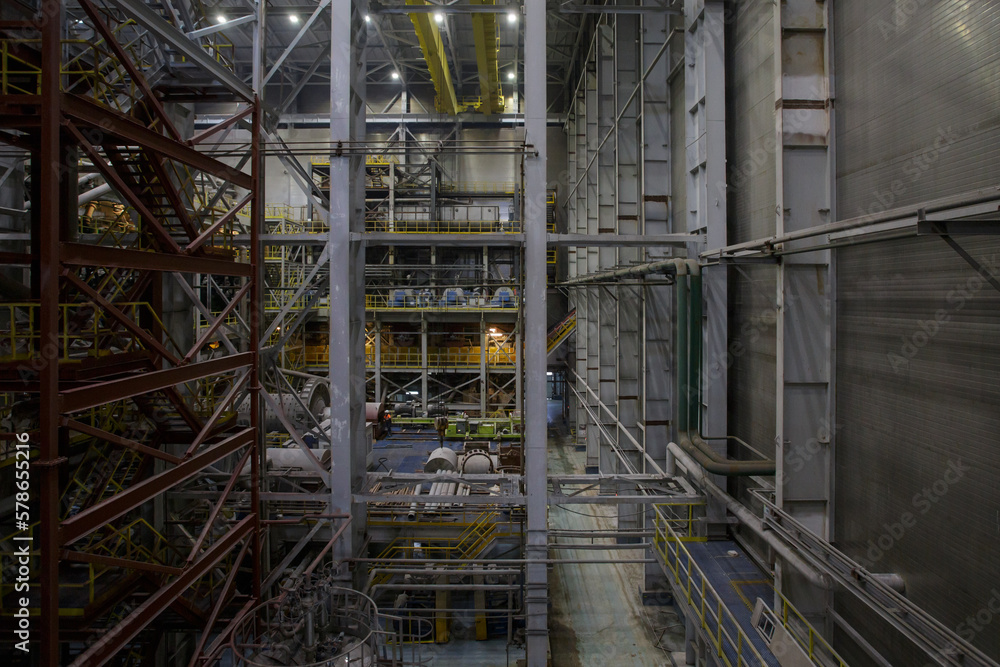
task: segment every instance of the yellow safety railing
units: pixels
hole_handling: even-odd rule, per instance
[[[684,543],[695,538],[693,520],[683,524],[689,532],[678,532],[675,528],[679,517],[668,518],[668,514],[659,505],[655,505],[653,546],[667,572],[672,576],[688,607],[692,611],[714,650],[715,655],[728,667],[738,667],[745,665],[764,667],[768,664],[693,558]]]
[[[775,590],[778,608],[775,615],[781,619],[782,625],[800,646],[815,663],[823,665],[834,665],[838,667],[848,667],[848,665],[820,634],[813,627],[797,609],[779,591]]]
[[[144,519],[137,519],[119,528],[107,525],[93,534],[89,542],[77,551],[149,563],[166,564],[170,547],[168,541]],[[86,574],[81,581],[60,580],[59,589],[84,590],[85,605],[78,607],[60,609],[60,616],[79,616],[84,614],[83,607],[94,603],[111,589],[122,576],[121,568],[86,562]],[[15,592],[16,581],[5,581],[0,584],[0,615],[9,616],[18,607],[6,608],[3,601],[16,597],[8,594]],[[4,570],[15,565],[17,556],[14,550],[0,551],[0,560]],[[28,588],[35,589],[40,585],[37,573],[31,574]],[[12,538],[23,530],[5,537],[0,543],[14,545]],[[143,547],[142,540],[153,540],[152,548]],[[36,548],[32,553],[33,561],[41,554]],[[32,609],[33,615],[37,615],[38,609]],[[37,523],[29,527],[33,532]],[[147,533],[152,537],[143,537]]]
[[[707,540],[698,535],[696,509],[705,502],[692,503],[667,503],[654,505],[654,531],[653,546],[667,572],[671,575],[713,646],[717,656],[729,667],[767,664],[691,555],[684,543]],[[777,595],[779,606],[776,614],[784,627],[815,664],[825,666],[848,667],[846,663],[795,607],[779,591],[774,591]]]
[[[96,496],[94,502],[98,502],[108,496],[124,490],[127,486],[127,482],[145,458],[132,450],[110,446],[98,446],[92,443],[80,466],[72,473],[61,497],[61,504],[64,514],[62,519],[82,509],[82,504]]]
[[[501,233],[518,233],[522,230],[520,221],[451,220],[367,220],[366,225],[366,231],[373,232],[391,232],[405,234],[440,234],[451,233],[474,234]]]
[[[427,351],[427,366],[433,368],[478,368],[483,360],[479,346],[462,348],[434,348]],[[382,369],[421,369],[423,365],[423,356],[419,348],[393,347],[382,347],[380,361]],[[516,348],[512,345],[487,347],[486,364],[492,368],[513,368],[516,363]],[[309,346],[306,350],[306,365],[325,365],[328,361],[328,346]],[[370,369],[374,367],[376,358],[374,347],[369,345],[365,350],[366,364]]]
[[[547,351],[550,352],[556,347],[572,333],[576,326],[576,317],[575,311],[565,318],[555,330],[549,333],[547,343]]]
[[[506,194],[513,195],[519,190],[517,182],[493,182],[471,181],[456,181],[456,182],[441,183],[439,190],[446,192],[455,192],[479,194]]]
[[[420,515],[416,521],[407,521],[407,527],[463,529],[459,536],[430,539],[411,536],[399,536],[386,546],[377,558],[386,562],[371,564],[370,569],[383,567],[394,559],[420,557],[430,559],[444,559],[455,561],[454,567],[461,568],[461,560],[472,560],[481,557],[497,539],[517,535],[519,531],[510,520],[503,520],[499,511],[491,509],[484,511],[474,510],[470,512],[466,506],[452,508],[442,505],[435,509],[429,498],[428,503],[423,503],[419,510]],[[392,520],[393,516],[374,508],[369,510],[368,525],[398,526],[400,522]],[[392,573],[384,573],[371,580],[372,585],[387,583]]]
[[[59,304],[60,316],[59,320],[58,351],[60,361],[78,361],[86,357],[100,356],[108,352],[99,345],[99,339],[110,335],[121,336],[124,330],[113,320],[88,303]],[[35,359],[40,354],[41,334],[36,328],[38,303],[0,303],[0,361]],[[149,316],[164,330],[163,324],[148,302],[120,302],[113,305],[133,321],[139,322],[141,317]],[[139,339],[124,335],[128,342],[118,342],[119,351],[132,351],[141,348]]]

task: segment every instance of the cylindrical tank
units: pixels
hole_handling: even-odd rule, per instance
[[[467,454],[464,458],[461,469],[463,473],[470,474],[488,474],[494,472],[494,467],[492,459],[489,454],[480,450],[478,450]]]
[[[366,402],[366,422],[377,422],[381,409],[381,403],[375,402]]]
[[[453,472],[457,470],[458,466],[458,460],[457,453],[448,447],[440,447],[432,451],[424,467],[424,472],[432,473],[441,472]]]
[[[296,469],[312,471],[314,469],[308,456],[298,447],[273,447],[266,450],[267,467],[271,469]],[[325,467],[329,467],[331,454],[329,449],[310,449],[312,453]],[[249,460],[241,471],[239,475],[249,475],[251,471]]]

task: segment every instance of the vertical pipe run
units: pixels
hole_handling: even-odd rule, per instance
[[[687,395],[689,376],[688,366],[689,360],[689,344],[688,340],[690,329],[688,320],[689,316],[688,300],[689,296],[689,282],[686,269],[678,268],[675,287],[677,307],[675,343],[676,355],[676,395],[675,399],[677,406],[675,412],[677,416],[676,432],[678,439],[689,430],[688,418]]]
[[[701,432],[701,412],[702,396],[701,392],[702,372],[702,344],[703,340],[702,303],[702,279],[700,268],[692,262],[689,280],[690,291],[689,296],[689,305],[690,311],[688,324],[689,330],[688,344],[689,348],[688,374],[689,378],[687,390],[685,397],[688,407],[687,427],[691,431],[697,433]]]

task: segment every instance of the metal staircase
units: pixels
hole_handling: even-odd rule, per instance
[[[547,353],[550,354],[558,348],[576,329],[576,312],[574,308],[565,318],[549,331],[547,338]]]

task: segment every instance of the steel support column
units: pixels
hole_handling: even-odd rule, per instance
[[[38,264],[33,266],[33,297],[40,299],[39,324],[41,366],[39,373],[40,394],[39,457],[36,467],[41,470],[39,516],[41,579],[40,622],[36,629],[40,636],[40,663],[42,667],[56,667],[61,664],[59,636],[59,555],[62,546],[60,535],[60,464],[65,462],[60,455],[60,436],[67,433],[60,428],[59,381],[59,246],[64,210],[57,167],[61,164],[60,122],[61,118],[58,96],[60,92],[62,8],[62,0],[50,0],[42,4],[43,17],[41,41],[42,59],[40,149],[32,156],[38,159],[40,184],[33,184],[39,197],[37,203],[38,217],[34,222],[32,250],[38,257]]]
[[[776,379],[776,505],[824,540],[832,540],[834,415],[833,358],[835,272],[832,268],[832,250],[786,255],[777,266]],[[776,235],[801,231],[831,223],[834,204],[830,75],[832,48],[829,36],[830,2],[811,0],[789,0],[774,6],[776,119]],[[823,628],[831,593],[814,588],[786,567],[781,569],[775,584],[817,628]]]
[[[547,491],[546,336],[547,332],[546,197],[547,130],[546,125],[546,0],[525,0],[525,61],[533,64],[525,73],[525,121],[526,143],[534,149],[524,157],[525,184],[524,215],[526,240],[524,249],[525,285],[523,293],[524,315],[524,335],[521,341],[525,359],[525,482],[527,529],[524,606],[526,613],[527,651],[527,667],[544,667],[548,660],[547,604],[548,600],[547,555]]]
[[[687,212],[686,231],[706,234],[709,248],[725,242],[727,235],[725,95],[724,4],[721,0],[685,0],[685,79],[687,179]],[[728,311],[727,266],[716,266],[703,270],[704,318],[701,323],[703,359],[725,360],[728,341]],[[727,433],[727,369],[725,364],[717,362],[708,366],[707,378],[702,377],[703,397],[702,424],[690,424],[690,428],[715,435]],[[704,243],[688,245],[688,257],[697,257],[704,248]]]
[[[353,492],[359,488],[365,471],[365,352],[364,249],[361,240],[353,240],[350,234],[364,232],[364,158],[359,155],[348,156],[335,154],[330,155],[329,267],[329,370],[331,401],[331,512],[351,515],[353,524],[334,547],[334,558],[341,562],[356,555],[365,524],[363,507],[353,501]],[[330,138],[333,146],[363,140],[365,129],[365,34],[364,19],[368,3],[349,0],[333,0],[331,30]],[[346,580],[350,575],[344,571],[339,575]]]

